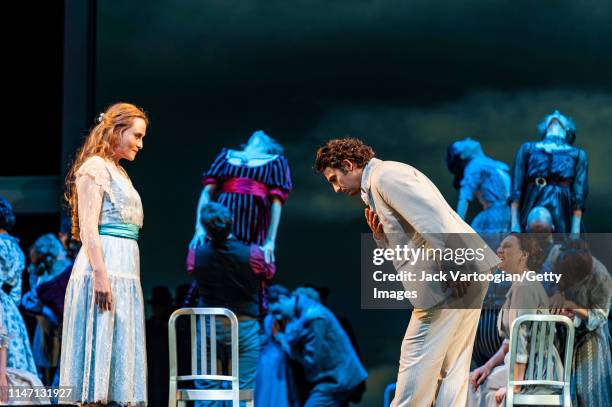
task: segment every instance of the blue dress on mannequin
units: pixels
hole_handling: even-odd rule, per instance
[[[588,192],[588,160],[586,152],[581,148],[571,145],[563,137],[547,138],[547,144],[542,141],[524,143],[520,148],[516,156],[513,171],[513,180],[511,192],[511,200],[520,203],[520,220],[521,230],[526,230],[527,217],[532,208],[538,206],[546,207],[552,215],[555,233],[570,233],[573,210],[585,210],[585,202]]]

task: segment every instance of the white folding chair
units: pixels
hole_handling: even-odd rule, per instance
[[[506,406],[521,405],[544,405],[571,406],[570,381],[574,335],[574,326],[572,321],[565,316],[553,315],[539,315],[523,315],[514,321],[511,328],[510,353],[506,399]],[[525,376],[531,380],[514,380],[514,366],[516,362],[518,337],[521,324],[531,323],[531,333],[530,337],[528,365]],[[553,361],[555,332],[557,324],[563,324],[567,327],[562,380],[553,380]],[[514,392],[514,385],[529,386],[531,385],[562,388],[562,394],[523,394]]]
[[[169,337],[169,363],[170,371],[169,394],[169,407],[185,407],[187,401],[206,400],[218,401],[223,400],[231,400],[234,407],[239,407],[239,401],[246,401],[246,406],[254,407],[254,395],[252,389],[239,389],[239,352],[238,319],[232,311],[224,308],[183,308],[174,312],[171,316],[168,323]],[[177,356],[176,319],[187,314],[190,318],[191,356],[191,375],[178,375]],[[228,318],[230,322],[231,336],[231,369],[229,375],[217,375],[217,357],[216,320],[217,316]],[[196,380],[204,380],[220,382],[227,381],[231,382],[231,389],[187,389],[178,387],[178,383],[182,381],[193,381]],[[200,331],[200,341],[197,334],[198,326]],[[207,319],[209,323],[209,331],[207,336]],[[207,347],[207,338],[210,342]]]

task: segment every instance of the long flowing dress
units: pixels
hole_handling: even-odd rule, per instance
[[[129,224],[142,227],[143,216],[141,200],[127,175],[111,162],[94,155],[84,162],[77,171],[76,178],[80,234],[83,245],[77,256],[66,292],[64,310],[60,376],[60,385],[74,387],[74,401],[78,403],[114,403],[121,406],[147,406],[144,306],[140,279],[139,250],[136,240],[99,233],[99,227],[120,224]],[[101,312],[94,302],[92,270],[86,249],[97,246],[101,248],[112,292],[113,306],[112,311]]]
[[[0,234],[0,284],[2,288],[0,292],[0,301],[3,311],[0,323],[6,331],[10,333],[7,356],[7,367],[28,371],[33,374],[37,372],[26,327],[18,308],[21,300],[22,273],[25,266],[25,257],[18,244],[18,240],[7,234]]]
[[[559,138],[544,141],[524,143],[517,153],[514,164],[513,175],[513,182],[511,190],[511,200],[520,204],[520,220],[521,230],[525,230],[528,216],[531,209],[537,206],[546,207],[551,213],[556,233],[570,233],[573,210],[585,210],[585,202],[588,192],[588,160],[586,152],[582,149],[571,145]]]

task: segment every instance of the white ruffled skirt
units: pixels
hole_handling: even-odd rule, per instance
[[[67,288],[65,299],[60,372],[60,386],[69,386],[73,388],[73,402],[82,404],[89,403],[115,403],[121,406],[147,406],[144,305],[140,279],[139,252],[137,242],[130,239],[101,235],[103,253],[112,291],[113,307],[112,311],[100,312],[94,302],[92,272],[87,255],[83,249],[78,253]]]

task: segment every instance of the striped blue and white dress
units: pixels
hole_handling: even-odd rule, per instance
[[[233,232],[237,239],[247,244],[263,245],[266,239],[270,222],[270,210],[272,199],[277,198],[284,202],[291,190],[292,186],[290,172],[287,160],[283,155],[276,155],[267,160],[262,160],[260,165],[240,161],[239,154],[233,150],[224,148],[216,158],[208,170],[203,174],[203,186],[212,184],[216,185],[219,192],[216,201],[228,208],[233,216],[234,224]],[[266,186],[267,192],[265,197],[257,194],[243,193],[224,191],[223,185],[236,178],[249,179]]]

